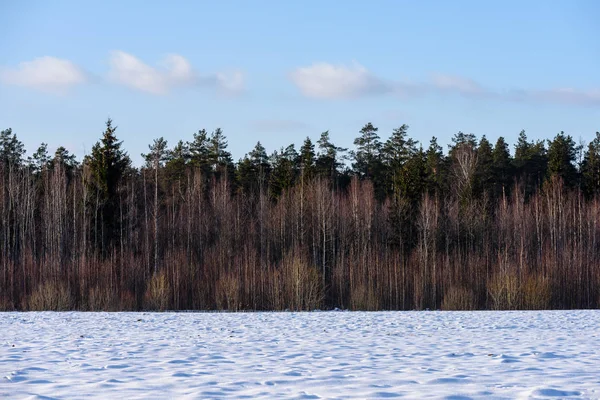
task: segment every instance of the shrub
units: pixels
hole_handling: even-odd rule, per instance
[[[549,279],[542,276],[536,276],[530,275],[525,280],[522,286],[523,300],[523,306],[525,309],[538,310],[548,309],[550,307],[551,297],[551,287]]]
[[[233,274],[225,274],[217,280],[216,300],[217,308],[223,310],[238,311],[240,304],[240,282],[237,276]]]
[[[269,283],[268,287],[270,288],[269,293],[269,299],[272,309],[278,311],[285,310],[286,302],[283,289],[284,283],[283,275],[280,270],[275,269],[268,279]]]
[[[89,311],[114,311],[118,309],[119,305],[119,298],[114,290],[98,287],[100,286],[95,286],[89,290],[87,299],[85,309]]]
[[[425,301],[425,286],[421,280],[421,276],[415,273],[413,289],[414,288],[413,292],[414,308],[417,310],[423,310]]]
[[[521,293],[518,278],[515,274],[503,274],[499,273],[491,277],[487,285],[488,293],[492,302],[491,307],[496,310],[512,310],[520,308],[521,304]]]
[[[310,265],[300,257],[291,253],[285,256],[281,266],[281,273],[274,275],[272,296],[274,305],[297,310],[313,310],[321,307],[324,297],[324,292],[322,284],[322,276],[316,268]]]
[[[380,309],[379,302],[374,290],[370,286],[366,284],[362,284],[354,287],[351,293],[351,306],[353,310],[375,311]]]
[[[475,294],[472,290],[465,288],[461,286],[451,286],[444,294],[441,306],[442,310],[472,310],[476,309],[476,298]]]
[[[303,302],[302,305],[305,310],[312,310],[320,308],[324,298],[324,294],[321,275],[316,268],[304,265],[301,275],[301,283],[302,287],[301,290]]]
[[[9,298],[1,297],[0,298],[0,312],[3,311],[10,311],[14,310],[14,305],[7,299]]]
[[[32,311],[64,311],[72,309],[73,305],[71,293],[65,284],[51,283],[46,283],[41,285],[29,296],[27,308]]]
[[[151,279],[147,287],[144,298],[144,308],[150,310],[155,310],[164,311],[170,306],[171,289],[170,285],[164,272],[155,274]]]
[[[120,299],[120,308],[121,310],[130,311],[134,311],[138,309],[136,299],[136,297],[134,293],[128,290],[124,290],[121,294]]]

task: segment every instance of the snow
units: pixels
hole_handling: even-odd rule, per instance
[[[229,398],[292,398],[297,399],[342,398],[370,399],[379,398],[600,398],[600,311],[545,311],[541,312],[372,312],[248,313],[51,313],[0,313],[0,397],[21,398]]]

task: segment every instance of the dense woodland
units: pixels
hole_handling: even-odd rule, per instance
[[[154,140],[144,157],[145,165],[134,168],[111,120],[89,155],[79,161],[61,146],[52,156],[44,143],[29,157],[11,128],[0,133],[0,310],[38,310],[42,309],[121,310],[155,309],[300,310],[336,307],[354,309],[507,309],[592,308],[600,306],[600,132],[586,146],[561,131],[548,141],[530,141],[523,131],[512,149],[501,136],[494,142],[458,131],[446,152],[433,137],[428,144],[410,138],[406,124],[381,137],[378,129],[368,122],[357,134],[352,150],[334,145],[325,131],[315,143],[308,137],[298,149],[293,144],[269,154],[260,143],[237,163],[232,159],[223,130],[200,131],[170,147],[164,138]]]

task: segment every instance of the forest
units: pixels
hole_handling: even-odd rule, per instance
[[[117,136],[117,126],[109,119],[92,151],[79,161],[62,146],[52,155],[44,143],[30,157],[11,128],[0,132],[0,310],[305,310],[341,308],[355,310],[408,310],[551,309],[596,308],[600,306],[600,131],[585,145],[562,131],[546,141],[530,141],[523,130],[512,148],[501,136],[494,142],[458,131],[445,151],[435,137],[423,144],[411,138],[406,124],[383,136],[371,122],[357,131],[353,149],[338,148],[324,131],[315,143],[307,137],[298,149],[294,144],[269,153],[260,143],[235,163],[222,130],[201,130],[171,146],[161,137],[150,143],[142,166],[135,167]]]

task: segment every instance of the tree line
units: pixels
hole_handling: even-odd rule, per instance
[[[134,167],[110,118],[100,139],[80,162],[62,146],[51,156],[45,143],[29,157],[12,129],[0,131],[0,310],[137,310],[142,309],[305,310],[336,307],[360,310],[597,308],[600,304],[600,133],[586,146],[561,131],[551,140],[531,141],[522,130],[512,152],[502,136],[493,144],[485,137],[457,132],[445,152],[434,136],[426,146],[409,137],[407,124],[393,130],[387,139],[380,138],[378,129],[370,122],[360,129],[352,150],[336,146],[325,131],[315,143],[308,137],[297,150],[294,144],[270,153],[260,143],[235,163],[222,129],[197,131],[190,140],[170,146],[164,138],[155,139],[143,156],[144,165]]]

